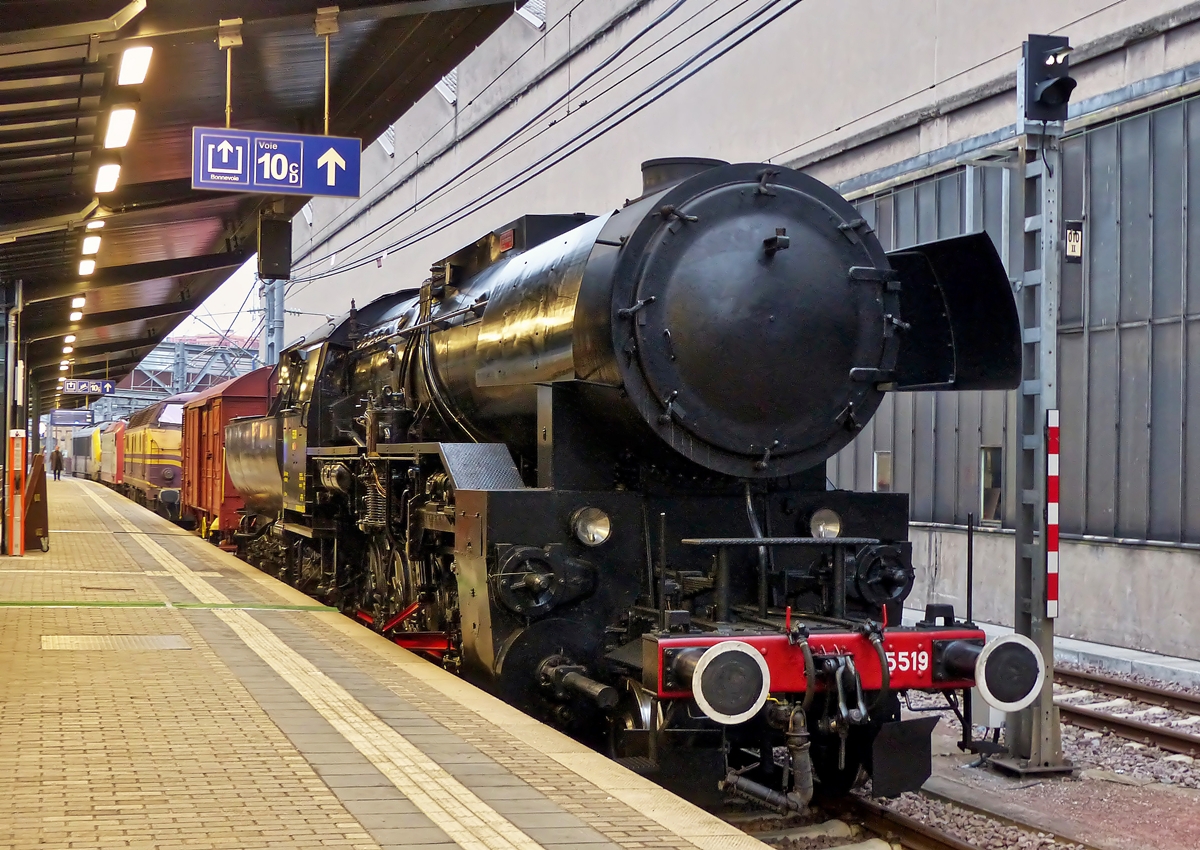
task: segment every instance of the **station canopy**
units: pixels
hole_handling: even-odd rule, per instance
[[[349,0],[336,7],[310,0],[72,0],[5,0],[0,18],[0,281],[9,293],[20,279],[24,295],[19,334],[31,378],[48,401],[60,376],[121,379],[255,251],[260,214],[294,215],[308,199],[199,191],[191,189],[191,139],[193,126],[225,127],[227,53],[218,42],[236,32],[242,44],[231,48],[233,128],[321,134],[324,122],[326,42],[316,32],[317,16],[336,21],[336,33],[329,37],[330,134],[374,140],[513,13],[513,0]]]

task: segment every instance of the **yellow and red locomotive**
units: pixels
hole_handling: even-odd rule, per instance
[[[184,393],[166,398],[132,414],[124,431],[123,477],[118,488],[130,498],[172,520],[180,520],[180,492],[182,476],[181,451],[183,405],[196,394]]]

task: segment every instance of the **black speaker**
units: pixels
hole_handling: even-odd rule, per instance
[[[291,269],[291,243],[292,229],[290,221],[276,219],[262,218],[259,225],[258,236],[258,273],[260,278],[289,280]]]

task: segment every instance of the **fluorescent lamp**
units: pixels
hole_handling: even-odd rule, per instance
[[[76,340],[76,336],[73,334],[69,334],[65,336],[64,341],[66,343],[74,343]]]
[[[108,149],[121,148],[127,144],[130,137],[136,112],[131,106],[116,107],[111,111],[105,136],[104,147]]]
[[[87,229],[92,230],[103,228],[105,225],[105,221],[102,219],[95,219],[88,222],[86,226]]]
[[[84,238],[81,252],[85,255],[93,255],[98,252],[101,242],[101,237],[98,235],[89,235]]]
[[[74,311],[69,314],[69,320],[73,322],[80,321],[84,314],[80,311]]]
[[[73,352],[73,346],[67,345],[63,347],[63,354],[69,354]]]
[[[94,272],[96,263],[94,259],[85,259],[80,261],[79,270],[79,275],[89,275]]]
[[[125,50],[121,60],[118,78],[118,85],[136,85],[143,82],[147,74],[148,67],[154,48],[150,46],[137,46]]]
[[[64,359],[65,360],[60,361],[60,366],[65,366],[69,365],[69,361]]]
[[[67,371],[68,367],[69,366],[65,362],[60,364],[60,370],[63,371]]]
[[[121,166],[117,163],[109,163],[101,165],[97,172],[95,187],[96,193],[105,193],[113,191],[116,187],[120,174]]]
[[[71,307],[77,309],[82,309],[86,304],[86,296],[79,296],[72,299],[71,303]]]

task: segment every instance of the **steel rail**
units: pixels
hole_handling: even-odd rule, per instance
[[[1065,685],[1098,691],[1152,705],[1160,706],[1179,711],[1200,714],[1200,696],[1128,681],[1120,678],[1094,673],[1071,670],[1056,667],[1054,673],[1055,680]]]
[[[979,846],[965,842],[951,834],[923,823],[906,815],[891,810],[879,804],[857,796],[850,795],[836,802],[833,809],[842,811],[867,829],[890,841],[897,841],[910,850],[980,850]]]
[[[1075,705],[1057,698],[1055,704],[1063,721],[1093,731],[1110,732],[1122,738],[1154,746],[1166,751],[1195,757],[1200,755],[1200,735],[1190,734],[1170,727],[1117,716],[1083,705]],[[1182,712],[1200,714],[1200,697],[1101,674],[1055,668],[1055,680],[1062,684]]]
[[[1061,719],[1076,726],[1095,731],[1108,731],[1120,737],[1137,742],[1152,745],[1169,752],[1192,756],[1200,756],[1200,737],[1175,730],[1169,727],[1156,725],[1129,718],[1125,718],[1082,706],[1076,706],[1056,699],[1054,705],[1059,709]]]

